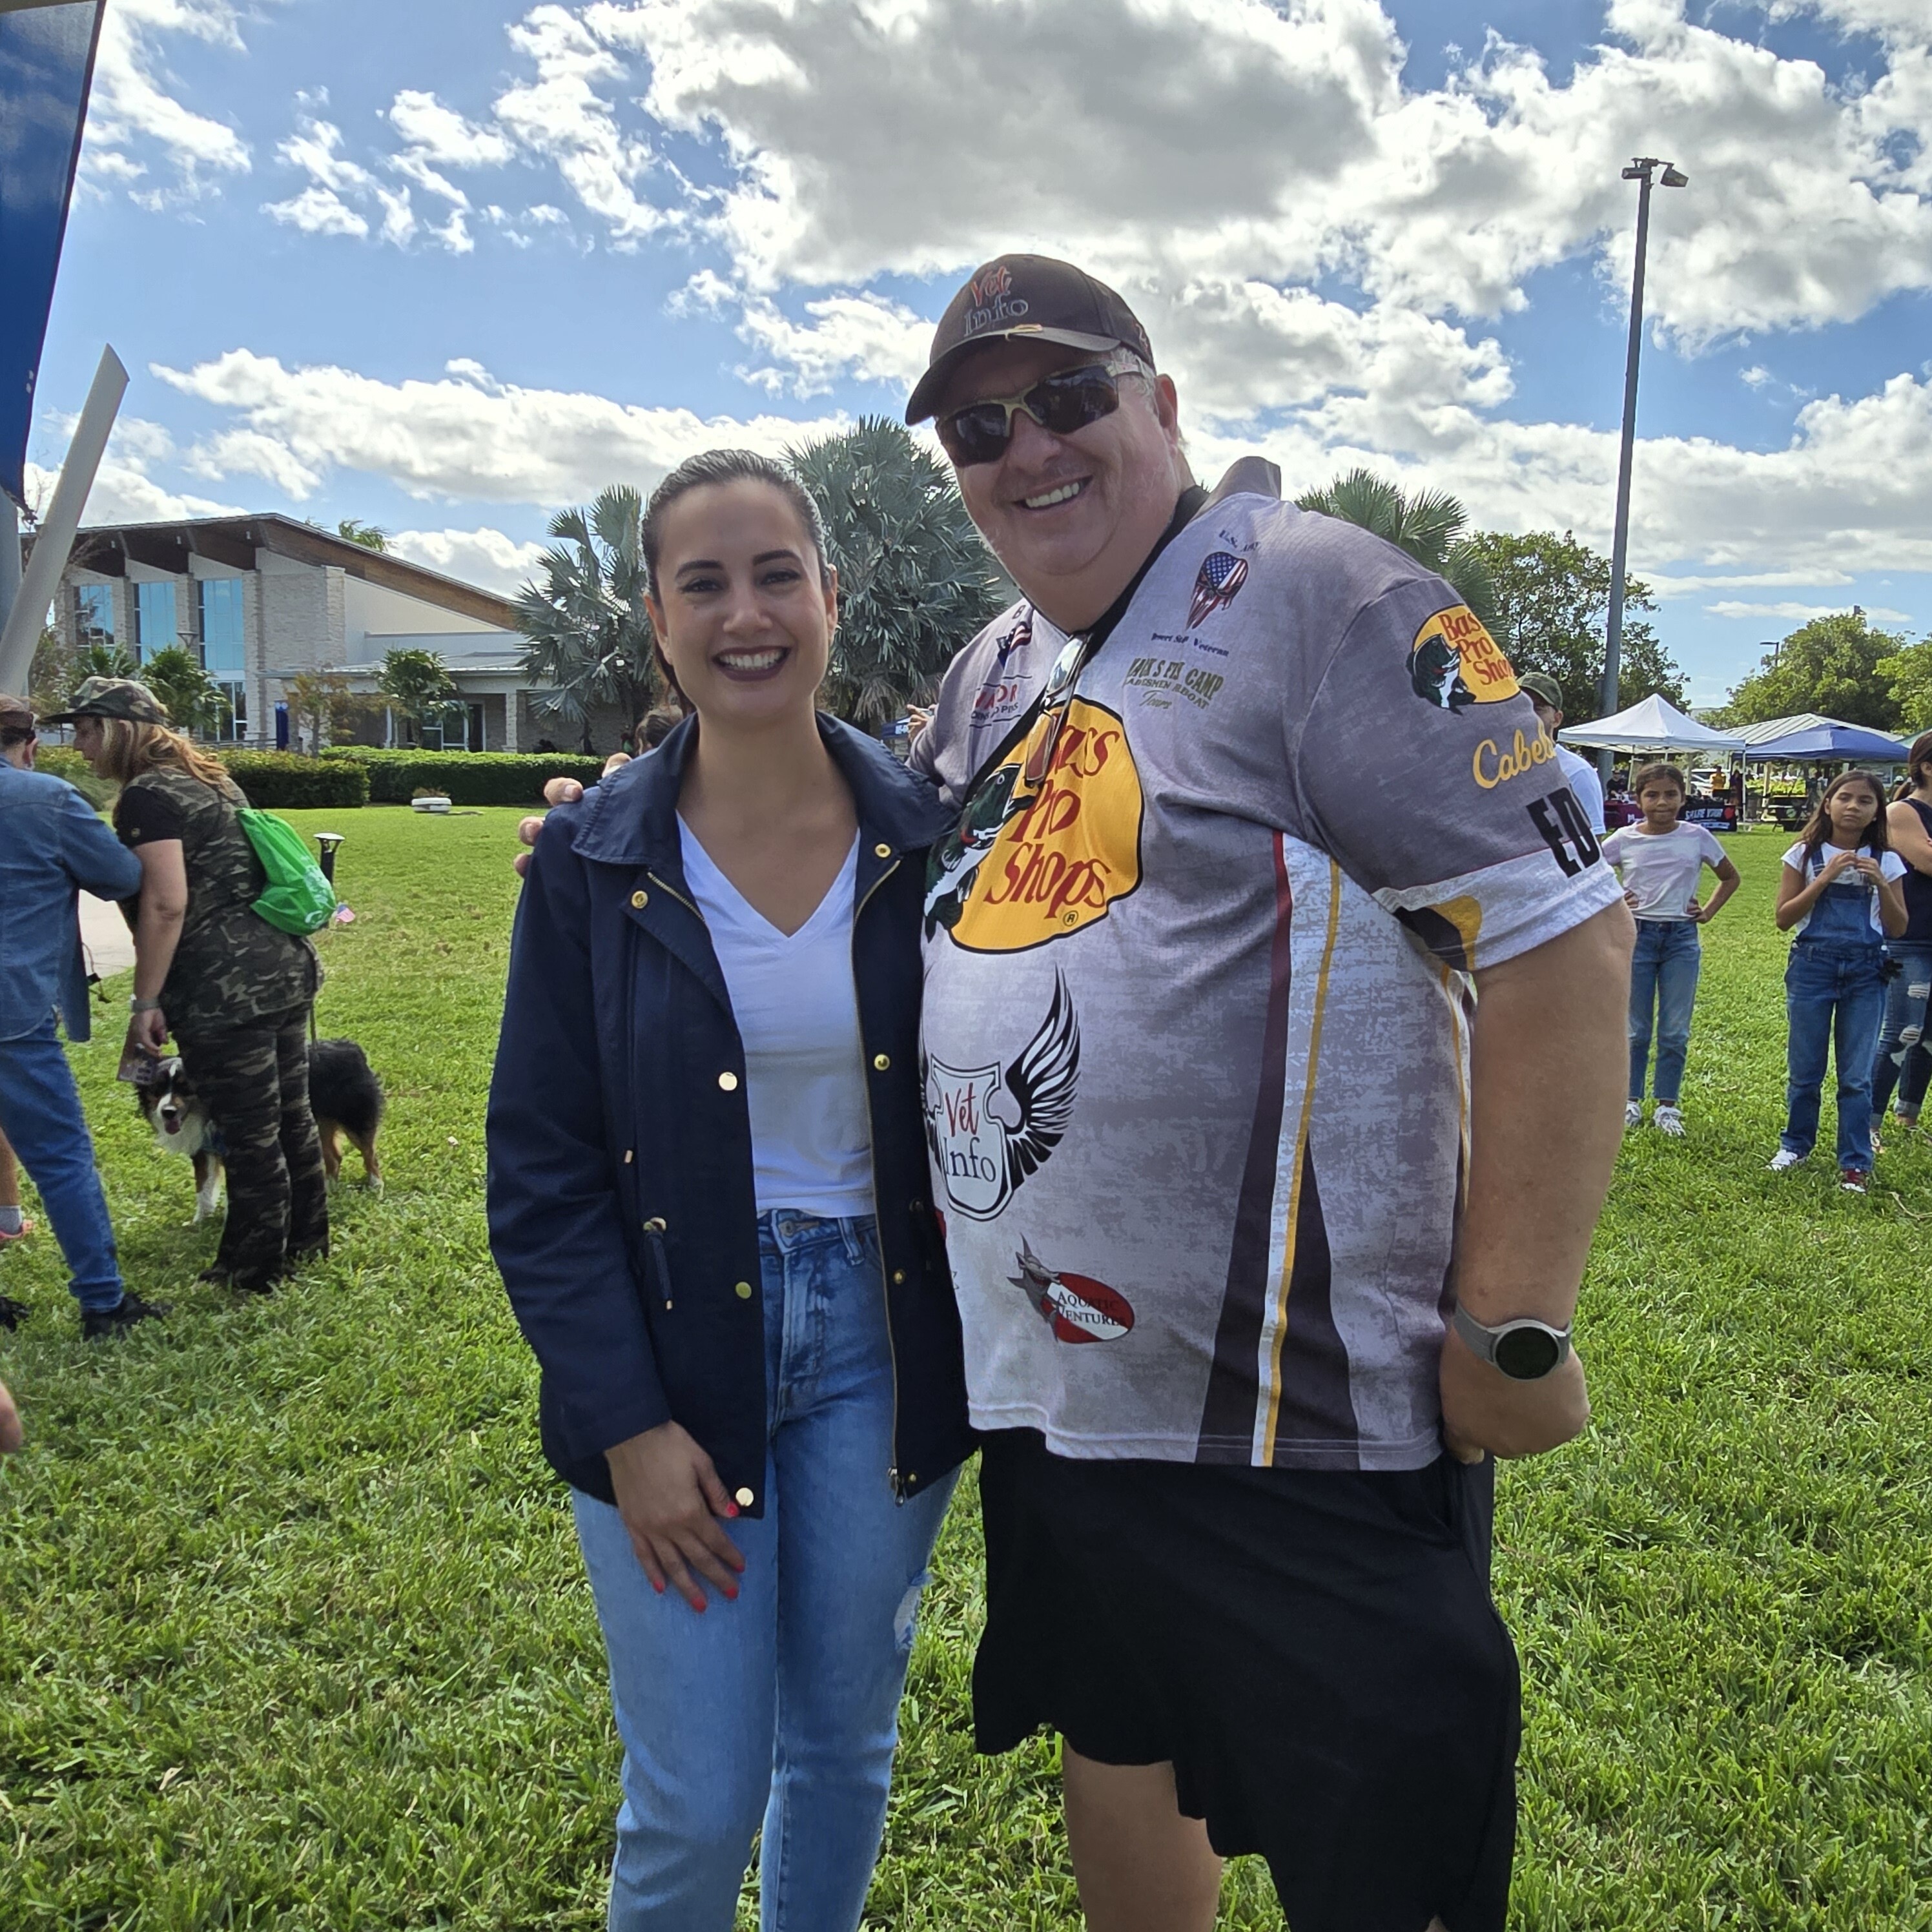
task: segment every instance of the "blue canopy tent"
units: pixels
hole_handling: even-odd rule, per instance
[[[1754,763],[1864,762],[1904,764],[1909,758],[1909,745],[1884,733],[1808,712],[1739,728],[1736,734],[1745,740],[1744,759]]]

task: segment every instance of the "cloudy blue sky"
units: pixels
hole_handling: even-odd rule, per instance
[[[897,411],[935,317],[963,271],[1004,248],[1074,255],[1124,289],[1177,378],[1198,466],[1261,447],[1301,487],[1357,460],[1459,492],[1482,524],[1568,529],[1608,548],[1635,198],[1618,169],[1635,152],[1676,158],[1692,185],[1656,200],[1631,564],[1664,594],[1660,631],[1707,702],[1805,615],[1857,602],[1916,638],[1932,629],[1932,6],[1925,0],[691,0],[507,5],[503,0],[112,0],[44,375],[28,480],[45,488],[104,340],[134,374],[92,514],[157,518],[232,508],[377,520],[418,560],[504,588],[520,580],[551,511],[619,479],[647,487],[684,453],[723,440],[774,447],[865,412]]]

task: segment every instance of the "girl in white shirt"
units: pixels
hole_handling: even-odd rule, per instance
[[[1679,1101],[1701,957],[1699,927],[1710,920],[1736,889],[1741,875],[1716,838],[1702,827],[1678,822],[1687,794],[1683,776],[1674,765],[1660,762],[1639,770],[1631,788],[1644,814],[1641,824],[1612,832],[1604,842],[1604,859],[1618,872],[1637,925],[1637,939],[1633,960],[1629,1027],[1630,1053],[1627,1127],[1640,1125],[1652,1040],[1657,1037],[1654,1125],[1664,1134],[1678,1138],[1685,1132]],[[1696,896],[1702,870],[1708,865],[1717,874],[1717,889],[1701,904]]]

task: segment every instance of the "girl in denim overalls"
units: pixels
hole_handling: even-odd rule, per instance
[[[1787,1122],[1769,1170],[1783,1172],[1807,1158],[1816,1138],[1828,1051],[1834,1050],[1838,1077],[1838,1163],[1843,1189],[1864,1194],[1872,1164],[1870,1094],[1870,1063],[1885,1004],[1884,938],[1903,933],[1908,919],[1900,884],[1906,868],[1888,848],[1884,796],[1879,781],[1869,772],[1844,772],[1828,786],[1802,838],[1785,853],[1775,914],[1779,928],[1797,931],[1786,975],[1788,1024]]]

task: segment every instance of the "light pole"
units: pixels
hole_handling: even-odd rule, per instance
[[[1618,710],[1621,648],[1628,545],[1629,507],[1643,311],[1646,246],[1653,172],[1660,169],[1660,182],[1666,188],[1684,188],[1689,178],[1672,164],[1651,158],[1638,158],[1622,171],[1622,178],[1640,182],[1615,520],[1604,668],[1599,698],[1601,715],[1610,717]],[[1606,751],[1600,760],[1606,782],[1610,768],[1611,754]]]

